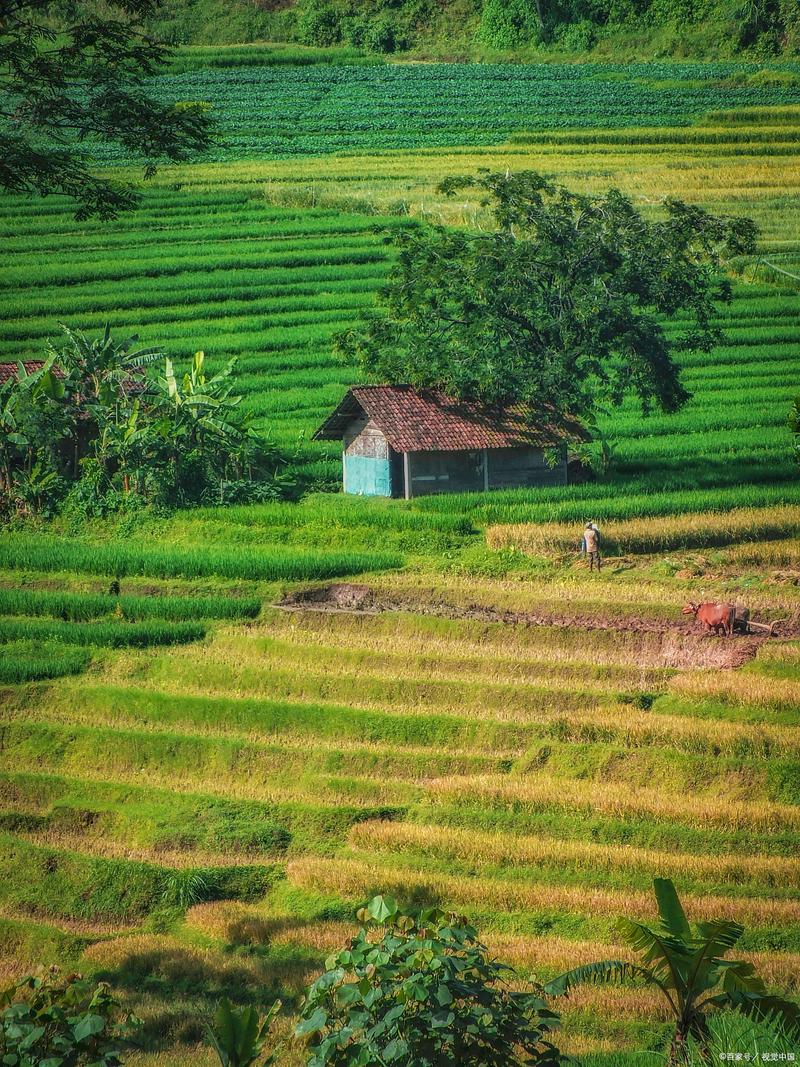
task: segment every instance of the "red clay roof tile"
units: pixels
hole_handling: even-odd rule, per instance
[[[436,390],[417,390],[407,385],[376,385],[352,387],[337,408],[314,435],[315,439],[340,439],[347,424],[363,412],[373,421],[396,452],[477,450],[483,448],[540,447],[553,446],[565,440],[583,440],[587,435],[577,423],[571,423],[567,429],[560,430],[526,407],[517,406],[503,410],[484,407],[477,403],[453,399]]]

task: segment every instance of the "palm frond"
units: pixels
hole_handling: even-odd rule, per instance
[[[737,1008],[742,1013],[754,1018],[765,1019],[770,1017],[778,1018],[787,1030],[793,1035],[800,1037],[800,1005],[776,995],[762,994],[740,990],[727,993],[727,1000],[730,1005]]]
[[[688,946],[680,940],[653,929],[644,924],[621,917],[615,925],[618,932],[633,949],[640,954],[645,964],[654,966],[657,971],[668,972],[663,981],[670,987],[676,990],[683,986],[691,963],[691,954]]]
[[[744,926],[734,921],[721,919],[708,922],[701,922],[696,924],[696,934],[693,939],[694,945],[711,945],[711,955],[723,955],[736,945],[744,933]]]
[[[549,996],[567,996],[573,987],[583,984],[606,984],[619,982],[629,979],[641,979],[648,983],[653,983],[663,988],[661,983],[652,971],[626,961],[614,960],[606,960],[580,966],[572,969],[545,984],[544,991]]]

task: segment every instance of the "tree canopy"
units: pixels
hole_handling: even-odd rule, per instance
[[[420,226],[393,238],[400,254],[377,306],[357,327],[338,338],[338,348],[376,379],[442,389],[453,396],[501,405],[520,403],[562,418],[568,415],[591,420],[601,406],[618,404],[630,391],[638,395],[644,410],[676,411],[689,396],[681,381],[676,356],[681,352],[710,349],[722,336],[715,321],[716,302],[731,300],[731,286],[721,269],[727,257],[754,251],[757,229],[748,218],[716,216],[679,200],[666,199],[661,217],[647,220],[628,198],[614,188],[600,197],[577,194],[530,171],[445,179],[439,190],[452,195],[468,187],[478,191],[495,224],[489,231],[454,230],[440,226]]]
[[[115,142],[143,160],[146,175],[151,176],[160,161],[184,161],[209,143],[209,118],[202,103],[174,104],[161,102],[146,90],[146,81],[163,66],[170,51],[143,32],[142,21],[156,13],[160,0],[111,0],[101,7],[62,0],[1,0],[0,5],[0,188],[29,195],[65,194],[76,201],[78,218],[109,218],[136,201],[135,189],[94,174],[91,169],[91,139]]]

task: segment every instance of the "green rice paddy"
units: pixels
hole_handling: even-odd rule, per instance
[[[798,660],[800,494],[786,419],[800,373],[798,132],[800,89],[760,85],[756,66],[517,67],[261,66],[251,57],[235,68],[188,69],[163,81],[186,98],[212,99],[224,133],[214,160],[162,171],[136,210],[111,223],[75,222],[63,201],[0,200],[4,258],[0,360],[37,357],[62,320],[91,332],[106,323],[180,359],[203,347],[213,366],[236,354],[245,404],[313,481],[332,487],[340,477],[339,453],[309,438],[359,372],[333,357],[330,340],[370,305],[392,262],[384,236],[425,217],[458,225],[481,222],[478,204],[444,201],[434,190],[440,177],[484,167],[541,170],[588,192],[616,184],[652,213],[666,195],[756,218],[763,231],[759,258],[737,265],[733,303],[721,310],[724,342],[683,362],[692,399],[678,415],[642,417],[629,402],[601,419],[615,450],[610,478],[585,485],[388,503],[315,492],[299,503],[199,508],[172,516],[22,528],[0,534],[0,976],[56,962],[108,980],[145,1020],[148,1050],[135,1058],[144,1067],[211,1064],[201,1025],[221,995],[264,1006],[279,994],[286,1003],[277,1036],[287,1033],[302,988],[351,933],[354,908],[373,891],[460,908],[476,920],[493,950],[533,981],[613,952],[615,915],[650,916],[652,876],[672,876],[694,917],[733,916],[748,927],[742,948],[770,985],[800,996],[800,678]],[[561,1045],[586,1065],[636,1064],[664,1038],[665,1021],[655,997],[632,986],[583,990],[565,1003]],[[682,603],[708,597],[746,602],[755,618],[784,620],[784,636],[751,647],[683,630]],[[280,602],[287,593],[343,582],[369,587],[362,613],[304,612]],[[575,562],[573,542],[588,517],[600,521],[621,554],[596,578]],[[293,1067],[304,1059],[291,1045],[278,1062]]]

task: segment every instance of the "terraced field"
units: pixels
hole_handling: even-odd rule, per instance
[[[442,153],[387,153],[317,160],[310,171],[295,162],[197,166],[170,171],[146,195],[141,208],[112,224],[74,223],[60,203],[33,204],[5,199],[0,226],[9,259],[0,286],[8,316],[0,326],[0,359],[38,356],[47,337],[57,336],[59,320],[92,331],[109,321],[120,332],[136,330],[144,342],[161,344],[168,355],[184,358],[202,346],[214,366],[236,354],[247,405],[261,416],[278,444],[300,449],[300,461],[310,476],[336,481],[339,457],[308,441],[309,436],[359,372],[333,358],[330,340],[369,307],[386,274],[391,254],[377,230],[392,232],[424,211],[459,223],[475,217],[474,205],[443,204],[432,188],[442,174],[473,172],[480,166],[540,169],[581,188],[598,189],[613,183],[654,209],[664,195],[677,194],[718,211],[751,213],[762,227],[763,262],[743,265],[733,304],[721,313],[727,338],[714,352],[686,359],[686,380],[695,397],[680,415],[642,420],[632,403],[604,421],[615,440],[617,469],[623,478],[648,476],[659,486],[665,482],[706,485],[784,480],[793,476],[785,418],[800,365],[800,334],[796,323],[797,285],[792,258],[800,247],[798,178],[790,140],[791,122],[766,125],[745,114],[743,124],[717,125],[712,143],[703,140],[698,129],[617,134],[558,136],[554,142]],[[323,204],[317,207],[275,205],[270,200]]]
[[[329,950],[347,938],[355,904],[375,890],[457,906],[476,919],[495,951],[535,980],[608,951],[616,914],[649,915],[648,881],[656,874],[673,877],[696,915],[736,917],[746,924],[745,952],[776,986],[800,990],[800,776],[800,671],[795,640],[707,639],[687,631],[679,605],[696,591],[745,596],[756,615],[783,620],[784,633],[800,632],[800,592],[762,561],[741,570],[744,530],[766,529],[797,573],[800,507],[745,512],[696,576],[664,569],[664,556],[631,555],[589,585],[582,569],[565,564],[555,535],[532,561],[521,555],[492,577],[481,576],[483,539],[451,497],[450,513],[318,498],[301,505],[202,511],[185,519],[153,520],[127,547],[158,538],[178,559],[190,540],[218,553],[250,537],[339,538],[357,550],[376,539],[416,560],[414,568],[360,578],[361,613],[305,609],[295,594],[286,608],[270,606],[303,585],[197,576],[163,578],[164,568],[127,577],[118,602],[92,574],[63,576],[57,555],[48,569],[2,571],[0,640],[10,626],[70,626],[132,630],[160,616],[173,628],[190,611],[206,620],[192,643],[140,649],[125,641],[94,643],[87,674],[5,688],[0,867],[1,967],[10,972],[53,957],[109,979],[138,1007],[162,1050],[156,1062],[204,1062],[197,1023],[221,993],[266,1004],[279,991],[290,1007],[279,1031],[287,1032],[295,998]],[[566,1003],[563,1045],[583,1055],[649,1047],[665,1021],[654,996],[630,989],[584,991]],[[301,1063],[300,1049],[290,1048],[280,1062]]]
[[[354,908],[372,890],[464,908],[499,955],[536,980],[608,953],[616,914],[649,915],[651,876],[673,876],[696,918],[731,915],[748,926],[743,948],[771,984],[800,994],[800,721],[800,493],[786,418],[800,369],[800,205],[797,88],[745,82],[756,68],[561,69],[408,70],[383,67],[312,69],[313,108],[301,97],[297,70],[188,72],[177,77],[189,96],[216,95],[225,130],[219,161],[166,170],[147,188],[140,208],[112,223],[73,222],[63,201],[0,200],[4,252],[0,360],[39,356],[61,321],[93,332],[106,322],[182,358],[203,347],[213,367],[237,354],[245,402],[312,481],[338,483],[339,458],[308,438],[359,371],[336,361],[329,342],[371,304],[392,260],[383,236],[425,217],[457,224],[481,222],[477,203],[442,201],[434,186],[446,174],[533,167],[588,192],[616,185],[653,213],[667,195],[755,218],[763,231],[759,259],[738,265],[733,304],[721,311],[726,338],[714,352],[685,361],[693,399],[679,415],[642,418],[631,404],[602,418],[614,444],[614,470],[606,481],[563,489],[427,498],[412,506],[315,494],[297,505],[195,509],[177,516],[22,529],[0,536],[0,975],[56,961],[109,979],[145,1018],[149,1050],[137,1060],[153,1067],[206,1063],[201,1024],[221,994],[260,1005],[284,997],[279,1036],[289,1031],[298,992],[350,930]],[[583,991],[566,1003],[560,1044],[589,1064],[636,1062],[663,1038],[665,1021],[652,995],[632,988]],[[687,597],[742,600],[758,618],[779,622],[779,638],[702,639],[679,613]],[[612,560],[596,579],[573,562],[581,524],[599,519]],[[290,1045],[280,1064],[301,1064],[301,1050]],[[256,101],[281,90],[269,114]],[[420,115],[435,88],[437,115]]]
[[[785,61],[776,68],[747,63],[546,64],[523,66],[508,64],[383,64],[364,66],[241,67],[234,69],[208,69],[163,76],[155,84],[163,98],[209,102],[220,134],[208,157],[220,161],[325,154],[364,150],[409,149],[494,144],[521,129],[549,130],[598,129],[643,126],[679,126],[712,110],[800,104],[799,64]],[[96,157],[107,164],[124,158],[113,147],[100,145]]]

